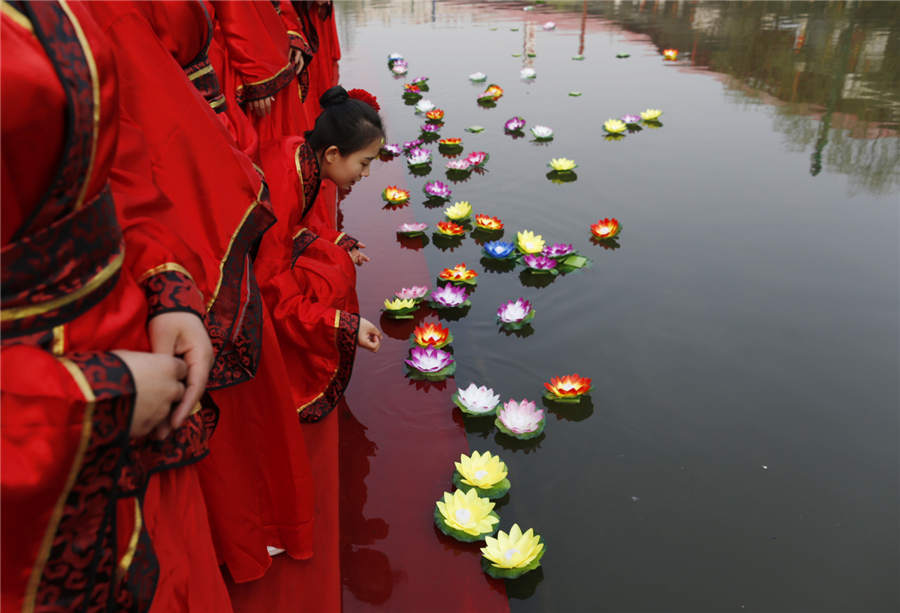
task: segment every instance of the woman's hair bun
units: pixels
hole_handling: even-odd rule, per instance
[[[319,100],[320,105],[323,109],[332,106],[344,103],[349,99],[348,93],[342,86],[338,85],[327,89],[321,96]]]

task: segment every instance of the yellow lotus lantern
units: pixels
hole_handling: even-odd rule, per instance
[[[545,246],[545,242],[541,235],[535,235],[531,230],[525,230],[517,233],[517,246],[520,251],[525,254],[536,254],[541,253]]]
[[[479,541],[494,533],[499,523],[499,516],[493,511],[495,503],[478,495],[477,491],[473,488],[466,492],[458,489],[452,493],[444,492],[443,499],[437,501],[434,516],[435,524],[445,534],[463,542],[474,542]]]
[[[445,208],[444,211],[445,215],[451,220],[457,222],[469,219],[472,213],[472,209],[471,204],[467,201],[459,201]]]
[[[508,471],[506,464],[497,456],[487,452],[481,453],[475,451],[469,456],[462,454],[459,462],[455,462],[456,471],[453,476],[453,482],[456,487],[464,491],[475,489],[480,495],[489,499],[496,499],[502,497],[509,491],[511,484],[507,477]]]
[[[532,528],[523,533],[517,523],[513,525],[508,534],[503,531],[499,531],[496,538],[489,536],[485,538],[485,547],[481,548],[482,556],[482,568],[487,574],[495,578],[516,578],[540,566],[540,561],[546,550],[540,536],[534,533]]]
[[[640,113],[641,119],[645,121],[658,121],[660,116],[662,115],[662,111],[659,109],[648,108]]]

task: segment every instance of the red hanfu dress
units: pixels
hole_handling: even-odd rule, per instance
[[[356,347],[359,323],[359,309],[355,291],[355,267],[347,251],[357,244],[355,240],[322,223],[317,196],[322,179],[316,155],[301,136],[269,142],[261,150],[262,163],[270,182],[273,206],[280,221],[264,239],[255,265],[265,302],[271,310],[289,374],[288,380],[298,416],[301,420],[315,479],[316,523],[313,559],[291,576],[291,581],[307,586],[302,611],[339,611],[341,591],[339,556],[338,451],[339,437],[337,412],[333,410],[341,400],[351,374]]]
[[[230,603],[216,563],[195,465],[207,452],[206,442],[216,421],[215,409],[205,405],[166,441],[128,438],[136,388],[129,369],[111,350],[148,351],[147,319],[172,310],[202,312],[202,299],[182,259],[185,247],[149,219],[136,218],[120,225],[108,180],[116,148],[132,149],[134,133],[118,135],[117,85],[111,48],[82,6],[52,2],[3,4],[2,69],[2,361],[2,610],[146,611],[177,591],[181,607],[163,610],[230,611]],[[182,551],[174,558],[169,548],[175,542]]]
[[[232,2],[225,0],[213,0],[217,24],[221,31],[228,59],[239,81],[235,93],[238,104],[245,106],[247,102],[270,97],[274,98],[270,112],[260,117],[246,110],[256,129],[261,144],[267,141],[285,136],[302,134],[307,128],[302,107],[300,87],[294,69],[289,60],[290,41],[281,19],[271,1],[251,2]]]
[[[292,404],[280,351],[253,274],[252,259],[263,231],[274,221],[260,175],[246,156],[236,148],[208,102],[191,80],[212,27],[199,1],[155,3],[133,2],[97,2],[89,6],[116,45],[123,113],[133,116],[144,127],[155,181],[174,206],[149,210],[147,214],[162,221],[196,250],[206,272],[200,286],[209,300],[208,324],[219,307],[211,335],[221,346],[210,380],[211,396],[221,410],[220,428],[210,445],[211,454],[198,468],[218,554],[237,582],[260,578],[271,564],[266,545],[284,547],[293,558],[308,558],[311,554],[313,507],[310,468],[300,428],[290,414]],[[138,213],[127,208],[126,215]]]

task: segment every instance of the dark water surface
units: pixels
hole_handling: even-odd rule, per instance
[[[498,434],[489,421],[466,421],[471,449],[497,451],[509,467],[513,489],[500,511],[504,531],[515,521],[540,533],[548,546],[542,569],[507,585],[513,612],[648,611],[874,612],[899,610],[898,389],[900,138],[900,3],[606,3],[552,2],[523,12],[524,3],[338,2],[343,84],[368,88],[380,98],[392,143],[412,140],[425,120],[400,98],[404,81],[430,76],[428,97],[447,112],[441,137],[462,136],[465,151],[488,151],[487,173],[452,185],[454,198],[504,220],[506,241],[523,228],[569,244],[593,260],[593,267],[541,284],[524,274],[484,270],[479,245],[468,236],[459,247],[440,249],[432,242],[421,249],[432,278],[444,267],[464,262],[481,274],[468,316],[450,324],[458,366],[455,385],[486,384],[506,398],[541,400],[544,380],[575,371],[594,380],[591,402],[581,408],[549,411],[545,435],[521,444]],[[425,208],[422,187],[427,180],[448,180],[435,142],[433,171],[423,178],[409,174],[402,158],[376,166],[367,181],[381,189],[405,174],[412,205],[390,212],[372,200],[365,215],[435,223],[443,219],[441,208]],[[663,109],[662,125],[613,141],[603,139],[602,121],[650,107]],[[498,304],[521,295],[535,302],[533,334],[511,335],[497,330]],[[589,223],[615,216],[623,226],[618,249],[606,250],[590,241]],[[486,84],[470,84],[467,75],[478,70],[506,89],[495,109],[480,108],[474,101]],[[552,157],[572,157],[579,165],[577,182],[555,184],[544,176]],[[392,50],[409,60],[408,78],[394,79],[384,62]],[[503,123],[516,114],[528,121],[524,138],[506,136]],[[536,123],[551,126],[556,138],[548,144],[534,142],[527,128]],[[347,227],[367,242],[364,216],[348,212]],[[380,300],[412,281],[384,276]],[[678,48],[678,62],[663,62],[661,48]],[[538,71],[534,82],[519,79],[523,65]],[[480,135],[463,131],[473,123],[487,127]],[[384,377],[403,377],[400,363]],[[556,31],[540,29],[550,19]]]

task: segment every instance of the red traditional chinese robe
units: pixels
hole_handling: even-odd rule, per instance
[[[270,181],[273,206],[280,221],[262,242],[256,264],[256,269],[265,302],[271,310],[288,370],[288,379],[298,417],[305,424],[303,429],[315,477],[316,525],[313,559],[291,579],[306,584],[303,608],[310,611],[336,611],[340,609],[338,470],[337,455],[339,438],[337,413],[333,411],[341,399],[351,374],[357,341],[359,318],[355,287],[355,269],[347,251],[357,242],[323,221],[317,197],[322,180],[315,154],[301,136],[268,142],[261,150],[262,164]]]
[[[159,3],[127,2],[94,3],[90,5],[117,44],[117,60],[123,86],[122,107],[137,116],[154,136],[148,146],[157,181],[176,206],[148,213],[166,220],[169,226],[197,248],[207,268],[217,270],[216,285],[200,286],[210,294],[228,292],[235,309],[230,329],[248,329],[243,356],[259,361],[244,366],[253,368],[255,376],[222,381],[211,394],[221,411],[220,427],[211,445],[211,453],[199,468],[217,552],[237,582],[260,578],[271,563],[266,545],[284,547],[293,558],[308,558],[311,554],[313,506],[309,461],[299,426],[290,414],[292,405],[280,350],[254,279],[251,263],[262,229],[246,225],[249,216],[263,207],[267,224],[273,218],[259,196],[246,214],[243,194],[259,186],[260,177],[244,154],[230,146],[231,141],[205,99],[195,89],[189,68],[199,64],[212,27],[199,1]],[[226,236],[234,236],[227,250],[213,251]],[[182,166],[173,166],[173,160],[188,166],[190,178]]]
[[[261,117],[246,111],[256,129],[261,143],[284,136],[302,134],[307,128],[302,107],[302,93],[293,67],[289,61],[290,42],[285,27],[271,2],[230,2],[226,0],[212,0],[215,13],[229,61],[239,81],[235,93],[238,104],[244,105],[250,101],[273,97],[271,112]]]
[[[116,149],[134,149],[134,131],[118,134],[117,86],[110,47],[81,5],[43,2],[3,5],[2,68],[2,361],[2,609],[7,610],[145,611],[182,578],[165,547],[174,541],[188,551],[179,557],[190,569],[192,582],[176,585],[185,609],[230,611],[230,604],[217,568],[194,464],[203,457],[216,416],[212,408],[203,408],[165,441],[129,439],[135,384],[128,369],[111,349],[150,350],[145,328],[148,318],[170,310],[202,311],[201,296],[179,258],[185,247],[149,219],[136,217],[120,226],[108,179]]]

